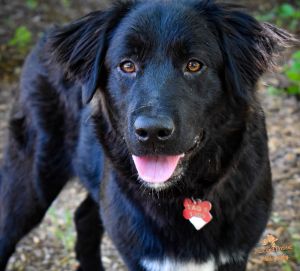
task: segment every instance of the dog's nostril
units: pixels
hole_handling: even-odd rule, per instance
[[[149,136],[148,132],[144,129],[138,129],[135,131],[137,136],[142,140],[148,140]]]
[[[162,129],[158,131],[158,135],[157,135],[160,140],[163,140],[169,138],[169,137],[172,133],[172,129]]]

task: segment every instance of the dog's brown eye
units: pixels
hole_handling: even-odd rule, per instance
[[[131,61],[125,61],[121,63],[120,66],[121,70],[125,73],[132,73],[136,72],[136,68],[135,64]]]
[[[196,60],[193,60],[189,61],[186,68],[188,72],[190,72],[194,73],[200,71],[203,66],[203,64]]]

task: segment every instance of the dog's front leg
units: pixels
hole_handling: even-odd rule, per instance
[[[101,262],[101,257],[100,246],[101,240],[104,230],[99,214],[99,209],[97,204],[89,195],[81,204],[76,211],[75,218],[75,222],[77,234],[77,240],[75,249],[76,251],[76,257],[80,264],[78,271],[103,271],[104,269]]]

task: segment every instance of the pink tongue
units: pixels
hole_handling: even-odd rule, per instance
[[[182,155],[172,156],[143,156],[139,157],[132,155],[137,170],[141,179],[147,182],[154,183],[162,183],[167,181],[173,174]]]

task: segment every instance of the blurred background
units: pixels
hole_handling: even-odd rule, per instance
[[[300,47],[296,47],[290,49],[279,58],[279,67],[273,72],[265,75],[259,87],[259,93],[266,115],[269,137],[269,144],[275,190],[275,198],[273,212],[267,229],[257,249],[263,249],[268,248],[268,240],[272,242],[272,237],[277,246],[289,246],[289,250],[275,253],[271,252],[258,253],[254,251],[250,260],[248,270],[257,271],[263,270],[272,271],[289,271],[300,270]],[[44,30],[54,24],[62,24],[86,14],[91,11],[103,8],[109,4],[109,0],[104,1],[88,0],[84,1],[76,0],[53,0],[49,1],[35,0],[0,0],[0,161],[5,140],[7,123],[10,108],[18,88],[18,80],[24,59],[30,49]],[[75,239],[75,232],[73,222],[73,212],[83,199],[85,195],[84,189],[74,180],[65,189],[49,210],[42,224],[20,242],[16,252],[10,261],[8,271],[65,271],[76,270],[77,264],[73,250]],[[258,20],[271,22],[294,33],[299,39],[300,29],[300,0],[289,1],[271,0],[233,1],[232,2],[243,4]],[[109,239],[105,237],[102,246],[104,264],[109,271],[126,271]]]

